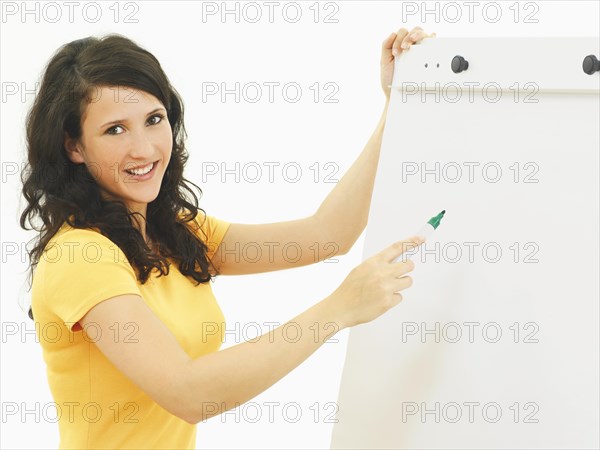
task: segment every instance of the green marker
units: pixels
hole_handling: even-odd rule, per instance
[[[436,216],[431,218],[419,231],[416,235],[426,240],[438,227],[446,211],[444,210]],[[403,254],[397,257],[393,262],[405,261],[406,259],[410,259],[416,252],[415,253],[407,254]]]

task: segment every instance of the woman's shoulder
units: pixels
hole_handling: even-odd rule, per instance
[[[201,229],[205,228],[207,221],[212,218],[202,210],[198,209],[196,216],[192,221],[191,217],[191,213],[189,209],[184,209],[183,211],[179,212],[177,216],[179,221],[192,230],[193,233],[197,235]]]
[[[102,234],[100,230],[94,227],[80,228],[71,226],[66,220],[49,240],[47,244],[62,242],[69,240],[86,241],[93,241],[101,243],[106,243],[111,242],[109,238]]]
[[[43,255],[39,262],[43,266],[50,262],[58,270],[63,270],[65,265],[70,265],[81,263],[104,261],[109,261],[119,264],[129,265],[129,261],[120,247],[109,238],[101,233],[99,229],[95,228],[79,228],[71,226],[65,221],[57,231],[48,241],[43,251]]]

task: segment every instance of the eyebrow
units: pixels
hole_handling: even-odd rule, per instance
[[[112,125],[120,123],[127,122],[127,119],[119,119],[121,120],[116,120],[109,122],[108,122],[103,125],[99,127],[102,128],[103,128],[109,125]],[[147,117],[157,112],[163,110],[166,114],[166,110],[164,108],[160,107],[146,114],[146,118]]]

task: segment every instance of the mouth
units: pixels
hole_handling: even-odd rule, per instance
[[[157,164],[158,166],[158,161],[156,161],[152,163],[152,167],[151,168],[147,173],[137,174],[128,170],[124,170],[124,172],[128,175],[127,179],[131,180],[144,181],[150,179],[154,174],[156,170]]]

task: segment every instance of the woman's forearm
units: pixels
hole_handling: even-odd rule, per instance
[[[345,326],[337,319],[331,306],[326,298],[284,324],[254,339],[190,361],[187,366],[185,387],[188,394],[187,399],[191,404],[189,410],[195,410],[195,416],[188,421],[197,423],[236,407],[255,397],[274,384],[299,365],[313,353],[328,339]]]
[[[389,102],[387,98],[383,112],[369,140],[357,159],[324,200],[315,214],[324,230],[326,230],[330,240],[337,243],[344,251],[348,251],[360,236],[367,224],[376,173],[378,166],[382,139]]]

